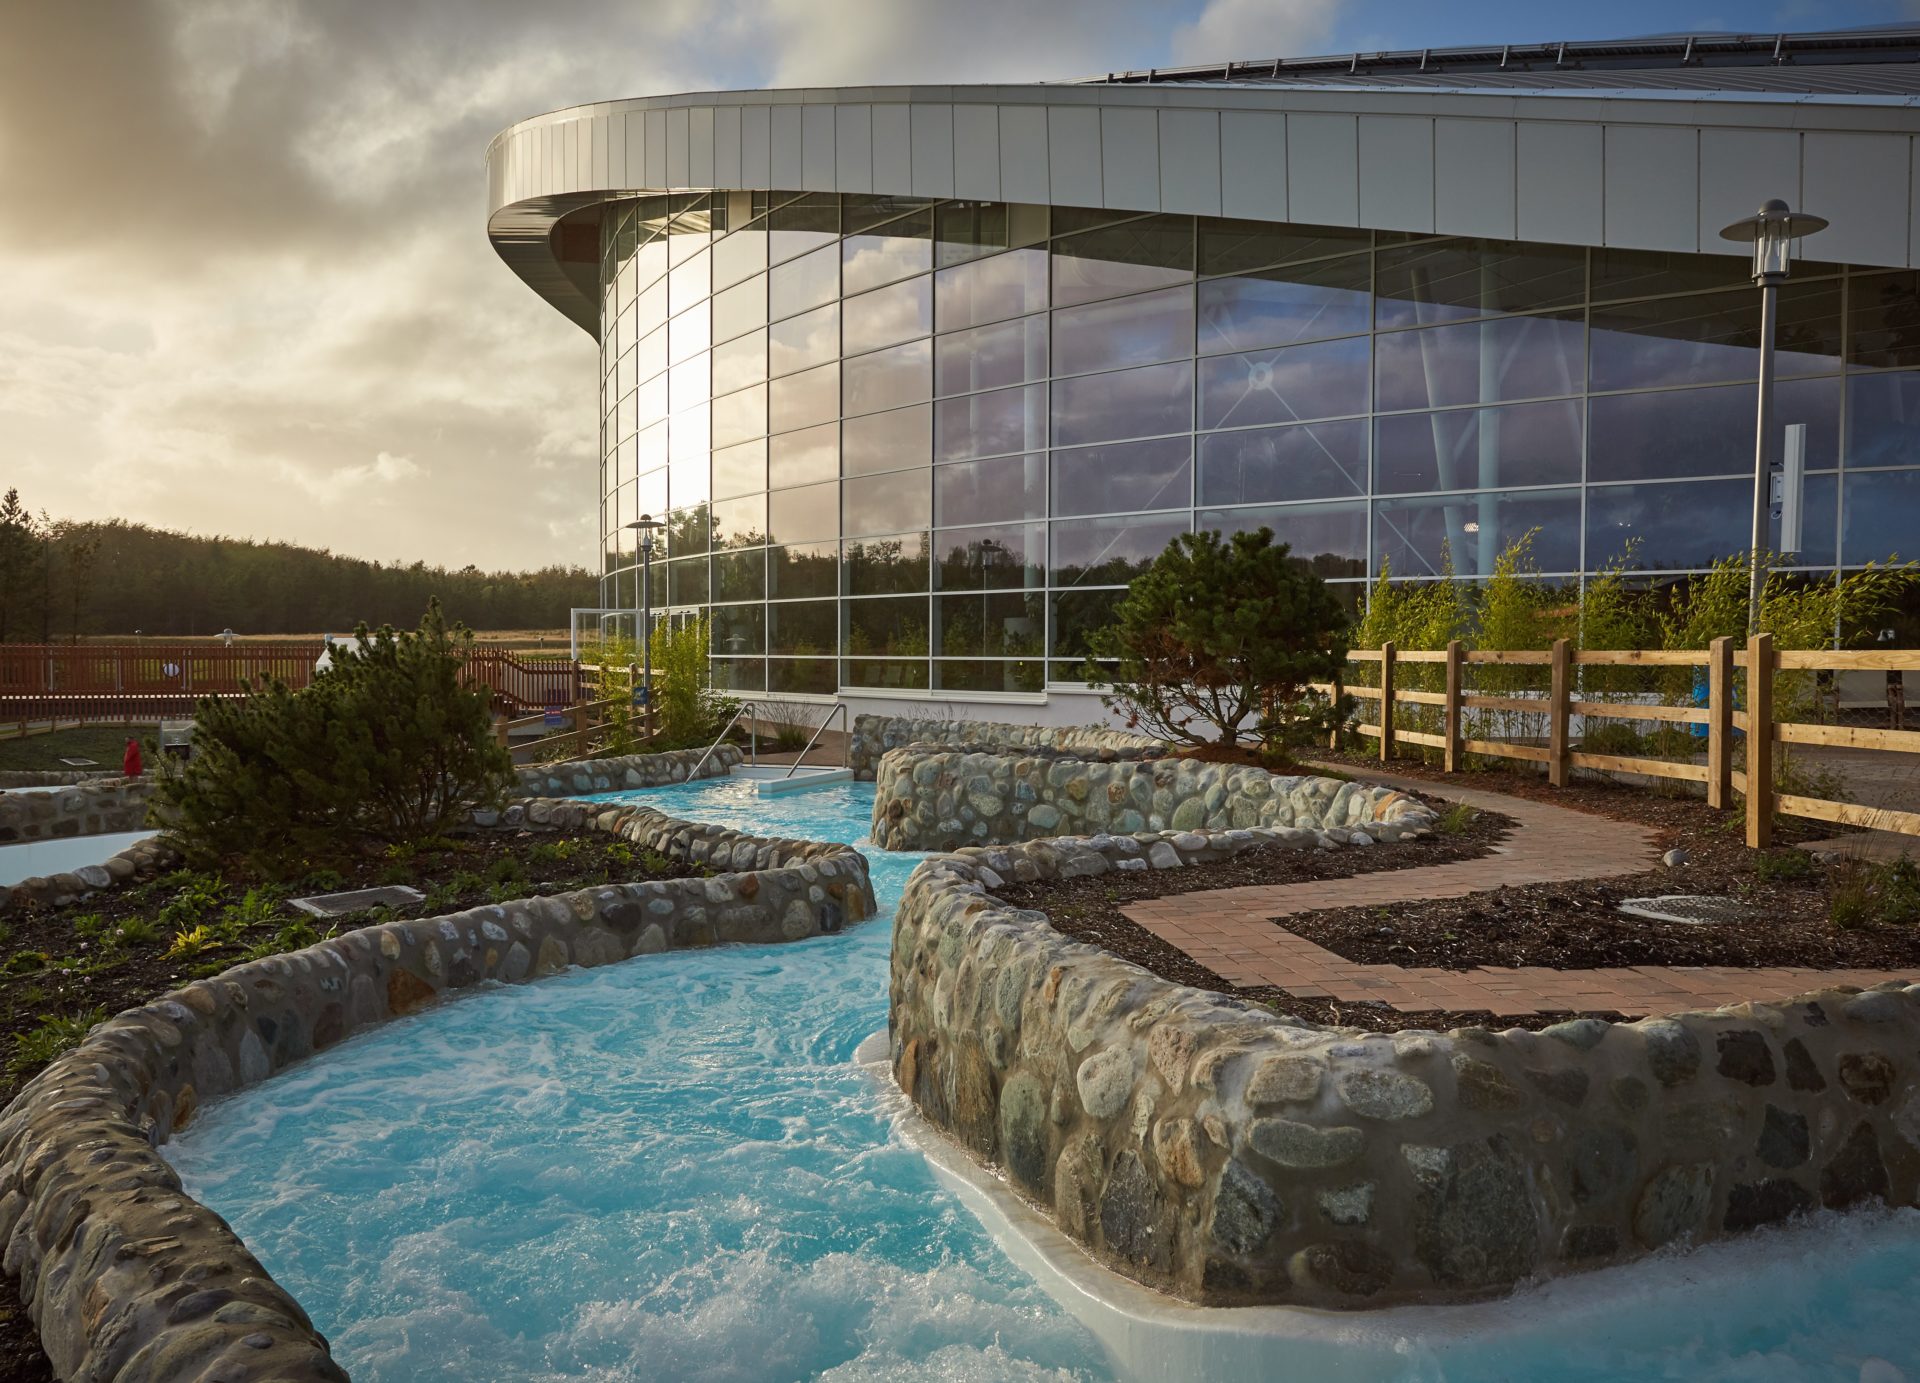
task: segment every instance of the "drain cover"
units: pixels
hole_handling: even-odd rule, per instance
[[[1751,919],[1758,910],[1729,898],[1709,895],[1664,895],[1622,900],[1618,910],[1625,914],[1661,921],[1694,925],[1735,924]]]
[[[424,901],[424,896],[417,888],[401,885],[389,885],[379,887],[298,898],[289,900],[291,906],[311,915],[323,917],[341,916],[367,910],[378,906],[407,907]]]

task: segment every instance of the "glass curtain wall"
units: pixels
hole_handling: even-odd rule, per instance
[[[712,614],[716,680],[743,691],[1029,692],[1079,680],[1088,632],[1175,533],[1271,527],[1299,559],[1360,598],[1370,574],[1475,580],[1510,542],[1530,532],[1539,569],[1567,580],[1617,564],[1654,574],[1685,574],[1748,542],[1759,305],[1743,260],[1035,206],[822,194],[753,193],[641,198],[610,207],[603,225],[603,602],[617,609],[639,605],[638,554],[627,524],[643,513],[667,519],[651,578],[655,610]],[[1781,294],[1779,421],[1807,425],[1804,570],[1829,571],[1913,549],[1920,526],[1920,275],[1804,263]]]

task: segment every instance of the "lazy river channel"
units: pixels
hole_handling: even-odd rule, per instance
[[[679,952],[462,997],[358,1037],[211,1107],[165,1151],[192,1193],[220,1211],[309,1312],[357,1383],[807,1379],[1102,1380],[1133,1376],[1002,1251],[893,1127],[899,1108],[852,1059],[860,1040],[885,1026],[890,913],[916,857],[869,850],[882,916],[844,934],[789,945]],[[1331,1320],[1354,1378],[1433,1383],[1531,1383],[1919,1381],[1920,1215],[1863,1212],[1550,1285],[1464,1316],[1403,1311]],[[854,783],[761,799],[747,782],[721,781],[606,796],[763,834],[863,842],[873,787]],[[1270,1377],[1308,1381],[1277,1346]]]

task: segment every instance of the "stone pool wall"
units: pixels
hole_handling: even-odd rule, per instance
[[[705,752],[702,748],[599,758],[516,768],[517,796],[553,796],[659,786],[686,781]],[[723,743],[709,756],[697,777],[704,779],[727,776],[732,767],[744,761],[742,752],[735,746]]]
[[[0,916],[15,908],[34,904],[61,906],[92,894],[117,888],[174,868],[184,862],[180,851],[157,836],[133,843],[101,862],[46,876],[31,876],[10,886],[0,886]]]
[[[95,769],[91,770],[0,770],[0,790],[30,787],[68,785],[117,776],[114,769]]]
[[[348,1036],[485,981],[513,982],[655,952],[729,942],[794,940],[835,930],[873,915],[874,901],[864,859],[848,845],[768,839],[676,820],[637,806],[541,800],[521,804],[526,814],[563,826],[588,825],[673,857],[724,871],[712,877],[595,888],[366,928],[290,954],[241,965],[110,1019],[28,1084],[0,1118],[0,1262],[15,1278],[59,1378],[150,1383],[317,1383],[347,1378],[297,1302],[276,1283],[219,1216],[183,1193],[179,1179],[155,1149],[208,1101],[258,1081]]]
[[[138,829],[146,824],[147,807],[152,785],[150,778],[95,779],[53,792],[0,791],[0,844],[121,832]]]
[[[1315,776],[1280,776],[1255,767],[1175,759],[1101,761],[1045,749],[977,751],[918,744],[885,753],[877,774],[872,836],[885,849],[939,850],[1091,832],[1130,833],[1255,827],[1333,829],[1365,835],[1364,844],[1393,839],[1431,822],[1434,815],[1416,799],[1392,789]]]
[[[1034,726],[984,721],[959,721],[865,714],[854,717],[848,760],[857,780],[874,780],[884,753],[911,744],[931,744],[956,748],[1009,749],[1033,747],[1063,751],[1098,751],[1105,757],[1157,758],[1171,752],[1164,742],[1131,733],[1095,727]]]
[[[1579,1019],[1539,1031],[1467,1029],[1382,1035],[1312,1025],[1254,1004],[1174,984],[1053,930],[1043,913],[1010,908],[991,893],[1004,882],[1188,864],[1248,848],[1266,833],[1227,831],[1143,843],[1120,835],[966,849],[928,859],[912,875],[894,925],[889,1039],[895,1078],[921,1110],[1116,1271],[1191,1300],[1216,1304],[1289,1303],[1345,1308],[1482,1298],[1525,1281],[1637,1258],[1655,1250],[1722,1237],[1812,1210],[1877,1201],[1912,1206],[1920,1189],[1920,985],[1821,991],[1791,1000],[1617,1024]],[[1309,846],[1312,833],[1285,832],[1283,844]]]

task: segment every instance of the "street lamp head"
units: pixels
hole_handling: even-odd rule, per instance
[[[1754,216],[1737,221],[1722,229],[1720,238],[1739,243],[1752,242],[1754,249],[1752,274],[1757,283],[1777,283],[1786,277],[1790,266],[1792,241],[1826,228],[1829,223],[1826,219],[1809,213],[1792,211],[1784,200],[1774,198],[1763,203]]]
[[[655,530],[667,527],[665,521],[656,519],[647,514],[642,514],[639,518],[623,525],[626,529],[645,530]]]

